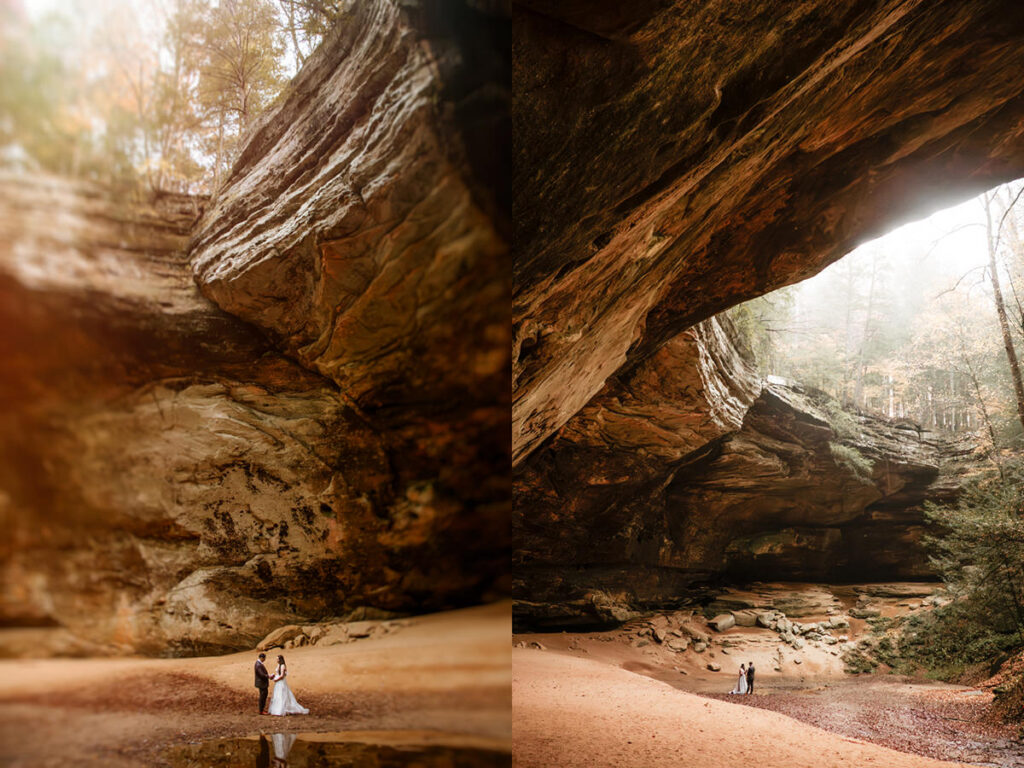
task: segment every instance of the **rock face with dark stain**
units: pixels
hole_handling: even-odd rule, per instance
[[[871,0],[845,3],[652,0],[635,3],[520,0],[514,19],[515,155],[514,207],[516,227],[513,451],[518,464],[607,386],[691,325],[746,299],[811,276],[861,242],[907,220],[1024,174],[1024,15],[1012,0],[923,3],[912,0]]]
[[[783,382],[761,384],[727,318],[715,317],[678,336],[593,399],[517,472],[515,480],[516,620],[520,626],[547,627],[622,621],[637,611],[676,606],[700,596],[705,587],[725,581],[765,580],[832,581],[932,578],[921,542],[924,531],[923,500],[950,500],[971,460],[970,450],[878,418],[845,413],[826,396]]]
[[[0,310],[3,314],[0,500],[5,526],[0,624],[69,630],[95,652],[204,653],[251,647],[276,626],[320,618],[420,612],[492,599],[507,592],[509,537],[509,282],[507,193],[497,182],[507,163],[507,129],[493,103],[507,99],[506,58],[490,43],[505,19],[457,2],[443,15],[431,6],[377,0],[357,4],[303,69],[281,103],[262,119],[233,171],[212,201],[166,196],[149,203],[117,203],[104,190],[45,177],[0,178]]]

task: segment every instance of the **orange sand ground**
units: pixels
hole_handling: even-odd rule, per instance
[[[281,718],[258,715],[252,669],[255,652],[191,659],[0,660],[0,766],[43,768],[50,766],[160,766],[162,750],[171,744],[268,732],[402,731],[401,739],[413,738],[408,732],[428,732],[422,739],[508,750],[510,746],[510,605],[505,603],[409,619],[407,626],[392,635],[341,645],[286,650],[290,684],[300,702],[311,708],[311,715]]]
[[[632,768],[681,768],[713,766],[717,768],[831,768],[865,766],[884,768],[950,768],[956,764],[915,756],[830,733],[773,712],[708,699],[676,689],[667,684],[599,661],[573,657],[555,652],[518,648],[513,650],[513,751],[515,768]]]

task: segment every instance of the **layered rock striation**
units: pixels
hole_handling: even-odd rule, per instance
[[[103,189],[47,177],[0,177],[0,291],[5,333],[0,341],[2,421],[0,503],[9,533],[2,543],[2,625],[50,628],[90,643],[88,652],[207,653],[250,647],[276,626],[352,616],[420,612],[491,599],[507,590],[509,482],[507,191],[496,184],[507,163],[507,125],[494,105],[507,99],[506,60],[492,42],[502,18],[476,3],[457,3],[445,14],[432,6],[376,0],[354,6],[251,135],[238,163],[211,201],[172,196],[120,202]]]
[[[591,401],[515,474],[516,618],[519,626],[546,627],[619,622],[641,611],[689,604],[722,581],[778,580],[813,581],[913,580],[932,577],[921,541],[926,528],[922,502],[950,500],[972,464],[971,448],[881,418],[844,412],[825,395],[784,381],[761,382],[727,318],[715,317],[678,336]]]
[[[518,0],[514,17],[515,214],[517,251],[514,282],[514,457],[521,463],[601,391],[685,329],[738,302],[811,276],[868,237],[1024,173],[1024,17],[1010,0],[969,0],[952,4],[881,0],[835,5],[821,2],[774,3],[653,1],[632,3]]]

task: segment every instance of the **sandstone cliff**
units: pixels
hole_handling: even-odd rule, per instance
[[[375,0],[354,6],[255,130],[233,172],[210,201],[166,196],[151,202],[116,202],[104,190],[45,177],[0,178],[0,306],[4,316],[0,487],[4,524],[2,625],[65,628],[102,650],[160,653],[212,652],[249,647],[278,625],[334,616],[419,612],[492,598],[507,590],[509,490],[507,193],[497,183],[507,164],[507,126],[497,105],[507,100],[506,57],[492,39],[505,21],[475,3],[456,3],[444,14],[431,6]]]
[[[727,580],[863,581],[931,578],[921,541],[924,531],[923,500],[949,500],[971,462],[970,445],[958,445],[878,418],[846,413],[826,396],[787,382],[762,383],[752,370],[748,356],[726,317],[715,317],[674,338],[649,359],[607,387],[520,468],[515,477],[516,619],[521,626],[553,626],[621,621],[639,610],[676,606],[700,596],[705,587]]]
[[[517,249],[514,292],[514,456],[519,463],[578,412],[614,376],[625,373],[683,330],[735,303],[809,277],[871,235],[1024,174],[1024,17],[1012,0],[967,0],[955,3],[873,0],[836,4],[807,0],[794,3],[649,0],[635,3],[519,0],[514,20],[515,221]]]

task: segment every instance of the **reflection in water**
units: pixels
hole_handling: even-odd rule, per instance
[[[277,733],[272,736],[274,748],[275,762],[275,766],[287,766],[287,759],[290,751],[296,739],[296,734],[291,734]]]
[[[273,762],[271,762],[270,749],[270,743],[264,733],[259,735],[258,753],[256,763],[257,768],[285,768],[289,765],[288,758],[291,749],[297,737],[293,734],[275,733],[271,737],[273,745]]]
[[[269,737],[261,733],[257,738],[229,739],[173,747],[164,754],[174,768],[247,768],[254,765],[258,768],[326,768],[345,766],[364,768],[504,768],[512,766],[509,752],[477,748],[408,744],[378,744],[335,740],[340,734],[305,735],[300,740],[296,734],[275,733]]]

